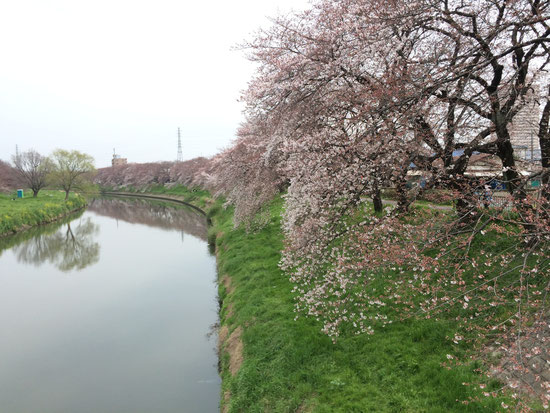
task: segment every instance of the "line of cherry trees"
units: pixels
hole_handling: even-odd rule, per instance
[[[286,241],[280,265],[295,285],[297,313],[321,320],[325,334],[335,337],[343,333],[368,333],[397,319],[421,314],[432,317],[456,307],[462,312],[455,317],[471,337],[485,336],[489,325],[506,338],[513,324],[523,334],[540,332],[549,285],[550,242],[550,86],[548,74],[550,59],[550,8],[548,1],[534,0],[318,0],[306,11],[276,18],[243,47],[258,68],[242,98],[246,105],[245,119],[232,146],[210,159],[201,158],[181,163],[129,165],[99,170],[98,182],[113,186],[176,182],[191,186],[201,186],[226,197],[235,207],[235,225],[262,222],[265,203],[278,193],[284,193],[283,229]],[[534,128],[542,156],[535,167],[525,171],[512,144],[512,125],[518,114],[535,100],[542,109]],[[445,193],[455,204],[454,212],[410,209],[411,203],[426,191],[435,189]],[[499,160],[501,168],[483,179],[472,179],[467,172],[473,155],[488,154]],[[484,189],[494,178],[506,184],[510,202],[498,208],[484,197]],[[397,195],[396,207],[383,213],[382,187],[393,187]],[[500,320],[497,308],[517,304],[517,310],[507,322]],[[408,175],[420,171],[426,184],[422,187],[407,185]],[[527,183],[535,179],[541,183],[540,191],[527,192]],[[372,214],[366,200],[372,198],[376,214]],[[377,289],[381,277],[386,278],[385,286]],[[500,234],[484,244],[485,236]],[[533,310],[542,317],[533,321]]]
[[[549,244],[550,107],[548,75],[550,32],[548,2],[536,0],[493,1],[475,0],[318,0],[307,11],[275,18],[271,27],[260,31],[243,48],[259,67],[242,98],[246,104],[245,119],[232,146],[210,159],[200,158],[180,163],[137,164],[99,170],[98,183],[113,186],[177,183],[204,187],[224,196],[235,206],[235,224],[261,222],[264,203],[278,193],[285,192],[283,222],[286,244],[281,264],[296,284],[299,311],[324,320],[324,332],[337,337],[343,325],[353,325],[358,332],[371,331],[365,314],[380,297],[367,297],[364,287],[373,271],[409,268],[417,281],[437,275],[439,291],[433,291],[421,306],[424,312],[440,305],[449,278],[465,288],[473,286],[457,281],[465,270],[479,272],[465,253],[474,238],[506,220],[501,215],[515,213],[512,222],[519,230],[506,229],[522,253],[537,254],[536,260],[546,272],[548,254],[537,255]],[[536,131],[542,155],[537,167],[526,174],[522,171],[510,137],[514,118],[535,98],[542,108]],[[456,215],[452,222],[429,219],[412,225],[404,219],[412,202],[424,191],[440,189],[455,203]],[[504,208],[479,208],[484,186],[492,178],[505,182],[512,202]],[[397,191],[397,206],[391,213],[368,220],[354,219],[369,197],[378,213],[382,210],[381,188],[390,186]],[[467,170],[471,157],[487,153],[499,159],[503,168],[484,180],[468,178]],[[438,256],[428,257],[423,251],[437,243],[443,257],[454,256],[461,264],[460,268],[441,267]],[[409,172],[421,170],[426,184],[422,187],[406,185]],[[529,180],[541,181],[541,191],[531,193],[526,190]],[[485,257],[490,262],[511,260],[514,254]],[[468,236],[455,238],[457,232]]]

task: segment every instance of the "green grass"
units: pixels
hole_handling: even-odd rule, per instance
[[[393,324],[371,336],[366,335],[342,337],[334,343],[320,332],[321,325],[313,320],[301,318],[295,321],[291,283],[278,267],[282,245],[280,222],[281,201],[272,204],[272,218],[270,224],[258,233],[247,233],[241,229],[233,229],[227,216],[215,222],[219,233],[223,234],[217,240],[219,274],[231,276],[236,291],[227,298],[223,287],[221,293],[222,302],[221,325],[243,326],[244,362],[238,374],[234,377],[228,372],[227,357],[222,359],[223,390],[231,392],[230,411],[262,412],[267,411],[284,412],[301,411],[330,412],[386,412],[498,411],[502,400],[483,396],[479,386],[466,386],[461,383],[480,383],[481,377],[474,370],[480,367],[476,363],[446,369],[440,365],[448,361],[446,355],[468,350],[455,348],[447,338],[456,332],[454,322],[415,319]],[[234,309],[232,318],[226,318],[229,301]],[[496,389],[499,383],[488,383],[489,388]],[[478,397],[480,401],[460,403]]]
[[[229,355],[222,351],[221,360],[222,392],[230,394],[228,406],[230,412],[448,412],[493,412],[502,410],[501,401],[511,405],[510,400],[500,395],[496,398],[483,396],[482,391],[496,391],[502,386],[479,375],[481,364],[474,362],[447,369],[443,364],[448,363],[447,354],[464,357],[472,350],[466,342],[456,347],[449,339],[457,330],[457,324],[450,320],[411,319],[391,324],[373,335],[341,336],[335,343],[321,332],[321,324],[315,320],[301,317],[295,320],[293,286],[278,266],[283,245],[280,223],[282,200],[277,198],[270,206],[271,219],[268,225],[258,232],[251,233],[242,228],[234,229],[232,221],[232,208],[222,208],[223,201],[212,202],[204,199],[209,194],[199,191],[191,191],[181,188],[156,189],[152,192],[179,196],[206,208],[213,224],[209,231],[209,241],[216,244],[219,277],[230,276],[234,290],[230,295],[220,282],[220,325],[228,327],[230,332],[240,326],[243,330],[243,365],[234,377],[229,370]],[[483,390],[479,388],[480,382],[488,386]]]
[[[75,194],[71,194],[70,198],[65,202],[65,192],[41,190],[36,198],[31,197],[16,198],[15,194],[0,194],[0,235],[8,234],[30,226],[34,226],[53,221],[66,214],[86,206],[86,201],[82,196]]]

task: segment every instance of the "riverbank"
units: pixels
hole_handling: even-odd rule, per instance
[[[371,335],[344,335],[334,342],[321,332],[321,324],[313,319],[299,318],[295,320],[293,286],[278,266],[283,245],[281,223],[282,199],[276,199],[270,205],[270,219],[268,224],[258,232],[250,233],[241,228],[233,228],[231,208],[224,209],[220,200],[213,201],[206,192],[177,187],[169,189],[156,187],[150,192],[176,197],[200,204],[212,221],[208,239],[215,244],[218,267],[220,311],[219,345],[222,382],[222,412],[258,411],[288,412],[447,411],[505,411],[502,406],[512,405],[512,400],[500,392],[502,384],[485,376],[483,363],[476,361],[454,364],[455,359],[468,359],[473,349],[465,342],[453,343],[452,338],[456,332],[456,323],[452,319],[438,320],[419,318],[391,324]]]
[[[17,198],[12,195],[0,194],[0,236],[4,236],[25,230],[32,227],[52,222],[60,219],[69,214],[84,208],[87,204],[86,199],[78,194],[71,194],[68,200],[65,201],[65,192],[44,190],[39,192],[36,198],[31,197]]]
[[[201,214],[206,216],[206,212],[202,209],[191,203],[178,198],[174,196],[170,196],[166,197],[161,195],[156,195],[149,193],[148,194],[127,192],[115,192],[103,191],[102,194],[107,196],[112,195],[134,198],[151,199],[149,200],[166,201],[175,202],[193,209]]]

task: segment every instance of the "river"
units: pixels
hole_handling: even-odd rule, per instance
[[[204,216],[190,209],[141,200],[93,199],[86,210],[63,221],[0,240],[0,412],[33,413],[216,412],[219,408],[220,380],[217,369],[215,325],[217,320],[216,260],[209,252],[206,240],[207,225]]]

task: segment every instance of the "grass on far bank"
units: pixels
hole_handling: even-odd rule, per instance
[[[162,185],[152,185],[143,189],[130,186],[114,189],[107,187],[102,188],[103,192],[108,191],[119,192],[142,193],[147,193],[161,195],[170,195],[196,206],[204,210],[208,209],[213,203],[211,195],[208,191],[197,188],[188,188],[181,185],[175,185],[170,187],[166,187]]]
[[[21,229],[50,222],[66,214],[86,206],[86,202],[85,198],[77,194],[72,193],[66,202],[64,191],[42,190],[35,199],[32,195],[21,198],[17,198],[15,193],[5,194],[0,193],[0,235],[3,235],[15,232]]]
[[[204,199],[209,193],[178,187],[168,189],[156,187],[152,192],[175,195],[201,206],[210,205],[206,210],[214,225],[209,229],[209,239],[216,243],[219,277],[231,277],[231,289],[220,283],[220,326],[229,328],[229,334],[242,327],[243,362],[235,376],[230,373],[230,355],[221,350],[222,400],[224,412],[447,412],[488,412],[503,411],[502,403],[511,404],[509,399],[499,394],[495,397],[484,397],[483,392],[495,392],[501,387],[500,383],[480,375],[481,364],[476,362],[447,369],[442,364],[448,363],[447,354],[463,357],[471,350],[467,345],[455,346],[448,338],[455,334],[457,325],[451,320],[410,319],[405,322],[396,322],[370,335],[340,337],[335,343],[321,332],[321,324],[313,319],[295,318],[292,284],[278,266],[283,242],[280,221],[283,200],[277,199],[270,205],[271,217],[269,224],[255,234],[232,226],[232,208],[222,208],[222,201],[211,202]]]

